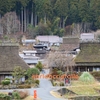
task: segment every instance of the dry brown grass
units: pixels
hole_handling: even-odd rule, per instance
[[[0,94],[8,94],[8,92],[0,92]]]
[[[95,92],[95,88],[96,88],[100,89],[100,83],[96,81],[93,83],[86,83],[78,81],[73,81],[71,86],[67,87],[67,89],[68,89],[79,95],[99,95],[99,92],[98,94],[96,90]]]
[[[22,100],[34,100],[33,96],[28,96],[24,99]],[[36,100],[42,100],[38,98],[37,98]]]

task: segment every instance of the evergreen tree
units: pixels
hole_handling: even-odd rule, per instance
[[[82,22],[90,22],[91,20],[92,15],[91,17],[90,5],[88,1],[89,0],[80,0],[78,6],[79,11],[79,15],[81,19]]]

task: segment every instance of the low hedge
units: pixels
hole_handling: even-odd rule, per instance
[[[16,87],[22,89],[27,88],[31,88],[31,85],[30,84],[27,84],[23,85],[19,85]]]
[[[39,80],[35,80],[35,83],[39,85],[40,81]]]

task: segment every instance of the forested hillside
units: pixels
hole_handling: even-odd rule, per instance
[[[16,12],[19,21],[21,25],[20,26],[20,30],[24,32],[29,31],[27,32],[31,33],[34,31],[42,35],[43,34],[53,34],[62,36],[64,31],[64,27],[67,32],[71,32],[73,27],[73,30],[77,30],[75,29],[78,28],[81,30],[79,32],[88,32],[91,30],[96,30],[100,28],[100,0],[0,0],[0,18],[3,16],[8,12]],[[74,33],[79,31],[74,31],[72,32]]]

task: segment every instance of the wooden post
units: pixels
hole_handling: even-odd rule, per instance
[[[78,67],[78,72],[80,72],[80,67]]]
[[[85,68],[86,72],[88,71],[87,67]]]

